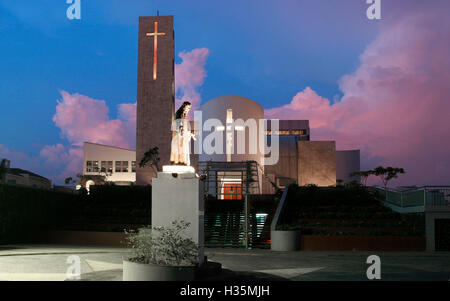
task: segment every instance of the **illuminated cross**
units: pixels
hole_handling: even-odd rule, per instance
[[[157,44],[158,36],[163,36],[167,33],[158,32],[158,22],[155,21],[154,24],[155,31],[152,33],[146,33],[146,36],[153,36],[154,38],[154,50],[153,69],[153,80],[156,80],[157,78]]]
[[[233,152],[234,131],[242,131],[245,129],[241,126],[234,126],[233,123],[233,113],[232,109],[227,109],[226,122],[226,158],[227,162],[231,162],[231,156]]]

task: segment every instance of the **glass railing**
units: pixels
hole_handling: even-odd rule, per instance
[[[450,206],[450,186],[425,186],[423,187],[419,187],[408,190],[399,191],[395,189],[388,188],[386,192],[384,188],[376,187],[381,197],[387,202],[395,205],[401,207],[429,206]]]

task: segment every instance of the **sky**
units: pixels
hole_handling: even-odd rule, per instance
[[[138,17],[146,15],[174,15],[175,37],[177,103],[190,98],[196,107],[212,98],[228,94],[242,95],[258,102],[265,108],[267,118],[309,119],[312,140],[336,140],[338,149],[361,149],[361,168],[368,169],[381,165],[402,167],[407,171],[393,184],[404,185],[450,185],[450,103],[448,98],[450,87],[450,0],[381,0],[381,20],[370,20],[365,16],[368,5],[365,0],[239,0],[218,1],[204,0],[135,0],[81,1],[81,20],[69,20],[65,14],[69,4],[64,0],[0,0],[0,100],[1,106],[0,157],[10,158],[12,166],[31,170],[50,178],[57,184],[81,171],[83,140],[135,149],[135,105],[136,101]]]

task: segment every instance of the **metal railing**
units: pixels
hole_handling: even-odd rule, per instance
[[[416,187],[401,189],[393,189],[389,188],[386,190],[381,187],[375,187],[378,191],[381,197],[387,202],[400,207],[432,206],[445,206],[450,206],[450,186],[425,186],[421,187]]]

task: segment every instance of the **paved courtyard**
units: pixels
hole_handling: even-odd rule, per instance
[[[381,261],[381,280],[417,280],[450,281],[450,252],[357,252],[329,251],[273,252],[269,250],[215,249],[207,249],[206,253],[209,261],[220,262],[229,274],[236,275],[244,279],[262,279],[302,281],[307,280],[367,280],[366,271],[369,266],[366,262],[367,257],[372,254],[380,256]],[[0,246],[0,280],[15,281],[13,280],[60,281],[67,280],[67,271],[71,264],[67,262],[70,255],[79,255],[81,270],[81,280],[102,280],[120,281],[122,277],[122,259],[128,256],[130,250],[122,248],[37,245],[36,245]]]

